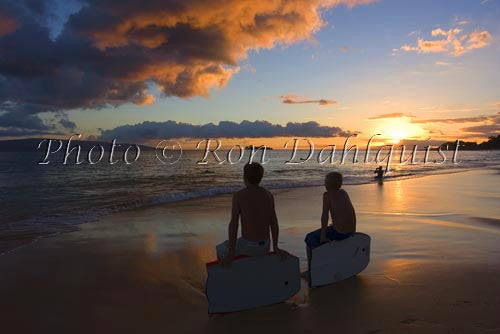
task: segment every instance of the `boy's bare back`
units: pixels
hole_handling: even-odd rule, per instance
[[[333,221],[333,224],[338,232],[345,233],[352,233],[356,232],[356,216],[354,208],[349,197],[347,193],[343,188],[338,190],[324,193],[324,206],[327,205],[326,209],[329,211]]]
[[[257,185],[253,186],[253,185],[236,192],[233,197],[233,216],[238,213],[241,218],[241,234],[244,239],[251,241],[260,241],[269,239],[271,225],[276,216],[274,204],[274,197],[269,191]]]

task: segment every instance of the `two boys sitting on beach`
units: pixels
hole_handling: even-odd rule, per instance
[[[220,244],[216,248],[218,258],[223,266],[230,266],[235,256],[242,255],[251,256],[266,255],[270,249],[270,234],[271,234],[273,249],[283,260],[288,254],[278,247],[279,227],[274,204],[274,197],[270,192],[259,185],[264,173],[263,167],[257,163],[249,163],[244,166],[244,182],[247,187],[233,194],[231,218],[228,229],[228,240]],[[323,206],[321,220],[321,228],[307,234],[305,239],[308,249],[308,257],[311,249],[331,240],[341,240],[346,238],[356,231],[356,217],[354,209],[346,191],[342,189],[342,174],[332,171],[325,176],[325,187],[327,191],[323,195]],[[240,219],[241,217],[241,238],[237,238]],[[329,216],[332,215],[333,225],[328,226]]]

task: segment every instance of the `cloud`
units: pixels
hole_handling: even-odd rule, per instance
[[[154,103],[155,101],[155,97],[152,95],[145,95],[143,99],[140,101],[136,102],[136,104],[141,106],[150,105]]]
[[[73,133],[76,128],[77,127],[75,123],[69,120],[67,114],[61,113],[60,113],[56,116],[56,119],[58,119],[58,123],[62,128],[70,130]]]
[[[321,106],[323,106],[337,104],[337,101],[333,100],[325,99],[309,100],[311,99],[299,99],[298,95],[291,93],[293,94],[289,94],[281,96],[279,97],[282,99],[282,103],[287,104],[317,104]]]
[[[498,121],[497,123],[474,126],[473,126],[460,129],[465,132],[475,133],[480,134],[486,136],[494,135],[498,135],[500,132],[500,124]]]
[[[483,123],[483,124],[461,128],[460,130],[464,132],[473,133],[477,135],[488,136],[493,135],[497,135],[500,131],[500,112],[490,115],[482,115],[470,117],[466,117],[445,119],[424,119],[422,120],[414,119],[410,122],[421,124],[443,123],[450,124],[473,123]]]
[[[41,131],[28,129],[24,129],[8,127],[6,128],[0,128],[0,137],[17,137],[38,136],[49,136],[64,135],[65,133],[58,131]]]
[[[23,114],[23,117],[18,117],[19,115],[15,112],[7,112],[0,114],[0,127],[11,127],[28,129],[42,131],[48,131],[53,129],[53,126],[48,124],[41,119],[35,115],[31,114]]]
[[[440,130],[428,129],[423,129],[427,131],[428,131],[429,134],[437,134],[442,136],[446,136],[447,135],[444,131]]]
[[[468,45],[466,48],[467,51],[470,50],[482,48],[488,46],[491,39],[491,36],[489,32],[485,31],[475,31],[471,33],[470,32],[467,43]]]
[[[490,44],[492,38],[490,32],[483,30],[477,30],[470,33],[463,33],[463,30],[459,28],[454,28],[447,30],[438,28],[431,31],[431,35],[434,37],[441,37],[440,39],[430,40],[425,40],[422,38],[418,38],[416,45],[403,45],[399,49],[407,52],[430,53],[447,53],[455,56],[459,56],[470,51],[486,47]]]
[[[17,24],[16,20],[7,13],[1,10],[1,7],[0,10],[0,37],[7,34],[11,33],[16,30],[17,26]]]
[[[500,112],[495,113],[497,114],[492,115],[486,120],[486,124],[484,124],[473,126],[462,128],[461,129],[462,131],[477,134],[479,134],[487,137],[493,135],[497,136],[500,132]]]
[[[3,104],[0,108],[5,110],[0,111],[0,137],[7,136],[47,135],[64,133],[65,130],[74,131],[77,127],[75,123],[69,120],[68,115],[62,112],[58,112],[50,117],[46,117],[43,119],[34,114],[27,112],[14,112],[10,111],[12,106],[8,104]]]
[[[437,66],[449,66],[450,64],[450,63],[442,61],[436,61],[435,64]]]
[[[338,50],[344,53],[349,53],[347,52],[353,51],[353,48],[345,46],[337,48],[340,49]]]
[[[500,122],[500,112],[490,115],[481,115],[470,117],[451,118],[429,119],[412,119],[410,123],[423,124],[437,124],[441,123],[448,124],[477,123],[483,123],[481,124],[462,128],[459,130],[470,134],[462,134],[462,138],[476,137],[479,135],[486,137],[497,134],[500,130],[499,126]],[[442,135],[446,135],[439,129],[425,129],[431,133],[438,133]]]
[[[397,113],[389,113],[377,115],[369,118],[369,120],[383,119],[394,118],[408,117],[412,118],[416,116],[413,115],[404,113],[400,113],[396,112]]]
[[[53,16],[46,1],[38,0],[0,1],[0,106],[10,103],[9,109],[0,109],[10,114],[9,118],[32,118],[43,112],[58,112],[77,108],[94,109],[131,103],[142,105],[152,103],[154,98],[147,91],[151,84],[157,87],[163,96],[174,96],[185,98],[196,96],[209,96],[211,90],[225,87],[230,78],[239,71],[238,63],[246,58],[249,50],[272,49],[277,45],[286,46],[312,38],[313,34],[326,25],[320,14],[325,10],[342,4],[349,7],[372,2],[372,0],[224,0],[216,1],[194,0],[125,0],[117,1],[83,0],[77,9],[72,8],[64,25],[58,17],[59,32],[55,33],[46,22]]]
[[[431,119],[414,119],[410,122],[419,124],[436,123],[449,123],[447,124],[456,123],[469,123],[478,122],[493,121],[499,118],[500,112],[495,113],[497,114],[491,115],[482,115],[470,117],[454,118]]]
[[[239,123],[228,121],[222,121],[217,124],[210,123],[198,125],[173,121],[169,120],[164,122],[145,122],[133,125],[124,125],[108,130],[101,130],[101,134],[97,139],[104,140],[109,140],[116,139],[120,141],[141,142],[152,139],[191,138],[247,138],[301,136],[302,137],[326,137],[349,136],[351,133],[334,126],[323,126],[313,121],[301,123],[288,122],[285,126],[264,121],[256,121],[252,122],[246,120]]]

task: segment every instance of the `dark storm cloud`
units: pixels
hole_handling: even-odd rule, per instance
[[[134,125],[123,125],[110,130],[102,130],[101,134],[98,139],[103,140],[109,140],[116,139],[120,141],[141,142],[151,139],[190,138],[246,138],[269,137],[295,136],[316,137],[326,137],[349,136],[351,133],[345,131],[338,127],[322,126],[315,122],[294,123],[290,122],[285,125],[275,124],[265,121],[256,121],[252,122],[246,120],[239,123],[227,121],[222,121],[217,124],[210,123],[202,125],[197,125],[172,121],[160,122],[145,122]]]
[[[55,117],[59,120],[58,121],[57,123],[63,128],[73,131],[76,129],[76,124],[68,119],[68,118],[67,114],[61,113]]]
[[[58,131],[43,131],[27,129],[15,128],[5,128],[1,129],[0,127],[0,137],[16,137],[37,136],[54,136],[65,135],[66,133]]]
[[[320,16],[321,10],[343,4],[351,7],[360,3],[368,3],[372,0],[257,0],[253,1],[157,0],[82,0],[82,7],[78,12],[70,16],[59,35],[55,36],[47,23],[57,0],[26,0],[12,1],[0,0],[0,110],[3,114],[0,128],[15,127],[22,124],[38,129],[45,121],[33,121],[42,112],[59,112],[77,108],[101,108],[107,106],[118,106],[125,103],[148,104],[155,100],[147,94],[148,83],[155,83],[164,95],[186,98],[193,96],[207,96],[211,88],[224,87],[233,74],[239,72],[238,61],[246,57],[249,50],[269,49],[278,44],[289,45],[308,38],[324,24]],[[330,104],[329,100],[317,100],[318,104]]]
[[[24,114],[21,112],[6,112],[0,115],[0,127],[12,127],[29,129],[34,130],[42,130],[46,131],[48,130],[52,130],[53,126],[45,123],[38,117],[32,114]],[[18,116],[22,115],[22,117]]]

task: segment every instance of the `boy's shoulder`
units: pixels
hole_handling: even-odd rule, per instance
[[[249,190],[248,186],[243,188],[235,192],[233,195],[234,196],[238,197],[248,193],[256,190]],[[274,197],[272,193],[268,190],[265,188],[261,186],[260,186],[256,189],[266,194],[268,196],[272,198]]]
[[[260,188],[268,197],[273,198],[274,198],[273,194],[268,190],[265,188],[261,186],[260,187]]]
[[[241,188],[241,189],[233,193],[233,197],[238,198],[242,196],[249,191],[248,190],[247,188]]]
[[[341,188],[337,190],[332,192],[332,195],[335,196],[348,196],[348,193],[342,188]],[[327,191],[323,193],[324,198],[329,196],[329,192]]]
[[[340,196],[344,196],[348,197],[348,195],[347,191],[346,191],[342,188],[341,187],[338,191],[338,193]]]

